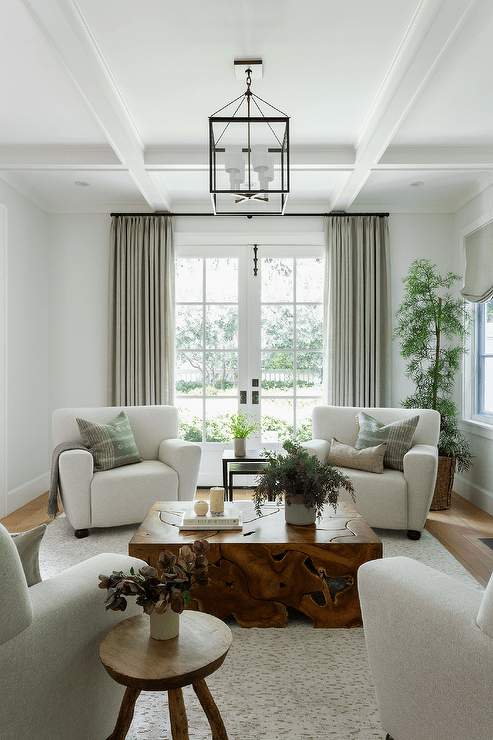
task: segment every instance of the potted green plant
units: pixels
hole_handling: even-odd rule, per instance
[[[465,340],[470,330],[470,316],[463,300],[453,298],[449,290],[455,282],[461,280],[461,276],[450,272],[442,276],[437,271],[437,266],[426,259],[413,261],[404,280],[405,288],[404,298],[395,315],[397,322],[392,338],[400,340],[402,357],[407,361],[406,374],[413,382],[415,389],[401,404],[404,408],[426,408],[438,410],[441,416],[440,433],[438,445],[439,463],[435,493],[431,509],[449,508],[455,468],[460,472],[469,470],[473,459],[467,438],[459,429],[459,411],[453,399],[455,378],[460,369],[460,361],[466,350]]]
[[[314,524],[316,517],[320,518],[325,505],[329,504],[336,510],[341,487],[349,492],[354,501],[354,487],[349,477],[328,461],[321,462],[317,457],[312,455],[298,442],[288,440],[283,443],[284,452],[264,451],[264,457],[268,463],[257,478],[257,485],[252,496],[256,512],[261,515],[261,506],[267,500],[274,500],[280,503],[284,500],[286,521],[292,524]]]
[[[178,634],[179,626],[178,616],[191,601],[191,589],[198,585],[205,586],[211,585],[208,575],[208,563],[205,553],[210,546],[207,540],[197,540],[190,546],[186,545],[180,548],[178,557],[169,551],[161,552],[157,563],[158,569],[146,565],[136,572],[132,567],[128,574],[114,571],[111,576],[99,575],[99,588],[108,590],[105,605],[106,610],[125,611],[128,597],[135,597],[137,605],[142,606],[144,612],[150,615],[150,623],[151,637],[158,639],[168,639]]]
[[[256,418],[239,408],[238,412],[230,416],[228,420],[228,426],[234,442],[234,448],[235,456],[243,458],[246,454],[246,440],[250,434],[259,429],[260,425]]]

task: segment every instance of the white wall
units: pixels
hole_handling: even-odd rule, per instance
[[[50,409],[77,406],[98,406],[107,404],[107,354],[109,237],[110,216],[102,214],[57,214],[50,216],[51,261],[51,320]]]
[[[2,515],[9,513],[38,495],[48,488],[51,447],[49,439],[49,369],[49,260],[48,217],[45,212],[0,179],[0,202],[5,220],[5,241],[6,259],[2,264],[2,285],[6,286],[6,298],[1,304],[6,313],[4,350],[5,356],[5,405],[2,409],[2,436],[5,440],[6,469],[2,471],[2,486],[0,509]]]
[[[469,419],[461,424],[461,428],[466,434],[470,440],[471,450],[476,457],[469,472],[455,476],[454,490],[493,515],[493,429],[489,426],[473,421]],[[493,184],[479,194],[456,212],[454,219],[455,264],[454,269],[463,274],[465,262],[464,253],[464,237],[467,232],[479,227],[485,221],[493,219]],[[473,371],[467,357],[465,363],[466,376],[465,391],[467,391],[468,374],[472,374]],[[466,405],[466,419],[470,416]]]

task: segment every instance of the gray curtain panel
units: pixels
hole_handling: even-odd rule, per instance
[[[110,242],[109,313],[109,382],[108,395],[110,405],[137,405],[172,404],[174,396],[174,256],[172,218],[167,216],[116,216],[112,217]]]
[[[375,216],[334,217],[327,216],[327,239],[325,317],[325,355],[326,401],[331,405],[376,407],[389,405],[391,400],[391,305],[388,218]]]

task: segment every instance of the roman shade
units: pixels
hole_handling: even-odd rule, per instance
[[[482,227],[468,234],[465,239],[466,266],[464,284],[460,294],[469,302],[478,303],[486,303],[493,299],[493,220]]]

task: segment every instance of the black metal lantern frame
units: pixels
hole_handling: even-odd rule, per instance
[[[251,92],[251,70],[247,68],[246,73],[247,91],[209,117],[210,192],[215,215],[283,215],[289,192],[289,117]],[[229,108],[232,115],[226,115]]]

